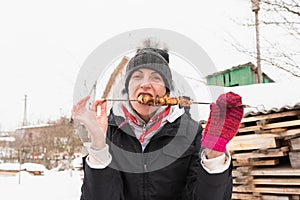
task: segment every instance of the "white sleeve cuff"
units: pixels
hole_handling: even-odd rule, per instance
[[[87,163],[89,167],[96,169],[103,169],[107,167],[111,162],[112,161],[112,157],[109,152],[109,147],[106,143],[106,145],[104,148],[97,150],[90,148],[88,148],[89,155],[87,156],[86,163]]]
[[[231,161],[231,156],[229,152],[227,151],[223,154],[215,158],[207,159],[205,155],[205,149],[201,154],[201,163],[203,167],[208,173],[212,174],[221,173],[225,171],[229,168]]]

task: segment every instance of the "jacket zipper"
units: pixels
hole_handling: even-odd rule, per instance
[[[144,166],[143,181],[143,199],[146,200],[147,198],[147,193],[146,195],[147,191],[147,175],[146,173],[148,172],[147,165],[147,160],[146,155],[144,151],[146,150],[144,148],[143,153],[143,166],[144,164],[143,168]],[[144,124],[143,123],[142,134],[146,132],[146,130],[147,132],[146,127],[148,125]]]
[[[144,172],[148,172],[147,169],[147,165],[148,164],[144,163]]]
[[[143,150],[143,159],[144,169],[144,173],[148,171],[147,168],[146,158]],[[148,125],[144,124],[143,123],[142,134],[143,134],[147,131],[146,126]]]

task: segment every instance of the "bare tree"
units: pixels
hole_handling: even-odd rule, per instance
[[[297,77],[300,77],[300,7],[300,2],[295,0],[260,0],[259,21],[261,44],[261,60],[264,65],[270,65],[281,69]],[[256,56],[255,52],[246,48],[240,43],[236,41],[233,45],[237,50],[253,57]],[[241,24],[250,27],[254,26],[254,20],[249,20]],[[251,1],[249,0],[249,6]]]
[[[48,148],[51,153],[49,151],[50,154],[55,153],[59,153],[64,155],[63,159],[67,160],[69,162],[68,167],[70,167],[72,157],[77,151],[77,153],[81,152],[82,144],[82,143],[78,135],[75,134],[74,126],[70,123],[68,118],[62,117],[60,119],[53,123],[55,124],[54,129],[52,129],[49,133],[51,142],[52,141],[53,146]]]

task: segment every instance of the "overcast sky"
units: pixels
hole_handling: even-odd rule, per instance
[[[72,105],[73,91],[77,75],[83,63],[90,53],[103,42],[114,36],[127,31],[143,28],[157,28],[168,29],[183,34],[198,43],[208,54],[215,64],[217,68],[224,69],[251,61],[255,63],[253,59],[237,52],[228,41],[233,38],[242,41],[244,45],[250,48],[255,48],[255,33],[253,27],[243,27],[233,22],[253,18],[253,14],[251,10],[250,0],[203,1],[195,0],[182,1],[176,0],[97,0],[93,1],[63,0],[42,1],[38,0],[12,0],[0,2],[0,90],[1,94],[0,109],[0,130],[13,129],[22,123],[24,108],[24,95],[28,95],[27,110],[27,120],[33,124],[51,119],[56,119],[63,115],[69,116]]]

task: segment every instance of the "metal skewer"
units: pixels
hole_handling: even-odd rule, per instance
[[[137,101],[139,100],[131,99],[103,99],[106,101]]]
[[[241,104],[240,106],[244,108],[247,108],[254,107],[246,104]],[[192,102],[192,104],[210,104],[212,103],[204,102]],[[256,107],[255,106],[255,108],[256,108]]]
[[[107,101],[137,101],[139,100],[131,99],[104,99]],[[192,104],[206,104],[204,105],[212,104],[207,102],[202,102],[192,101]],[[242,106],[244,108],[248,108],[253,107],[245,104],[241,104],[243,105],[239,105]]]
[[[193,101],[192,104],[211,104],[207,102],[197,102]]]

